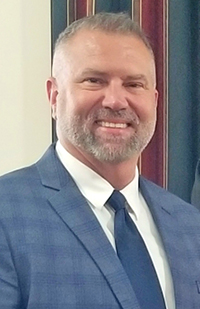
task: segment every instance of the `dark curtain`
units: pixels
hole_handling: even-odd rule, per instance
[[[191,193],[195,176],[195,169],[197,162],[200,157],[200,1],[196,0],[174,0],[169,2],[169,93],[169,134],[168,139],[169,143],[168,168],[168,186],[169,190],[187,201],[191,202]]]
[[[103,11],[108,12],[126,12],[131,13],[132,1],[132,0],[96,0],[96,10],[94,11],[99,12]]]

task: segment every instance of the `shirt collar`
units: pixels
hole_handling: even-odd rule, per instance
[[[77,159],[73,156],[61,145],[60,141],[57,141],[56,148],[57,153],[59,158],[64,166],[68,171],[71,175],[79,189],[85,198],[96,208],[101,209],[104,205],[112,193],[113,192],[113,188],[109,182],[108,182],[98,174]],[[137,167],[134,179],[124,188],[120,191],[125,197],[133,213],[135,214],[136,218],[139,216],[140,210],[139,204],[138,177],[139,179]]]

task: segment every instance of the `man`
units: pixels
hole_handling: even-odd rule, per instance
[[[124,14],[101,13],[72,23],[58,38],[54,53],[52,75],[47,82],[47,91],[56,125],[58,142],[50,147],[42,158],[34,165],[2,177],[0,181],[0,308],[37,308],[110,309],[114,308],[139,309],[149,308],[186,309],[200,309],[200,215],[198,210],[138,175],[137,162],[142,151],[149,142],[154,132],[156,121],[157,94],[154,58],[152,50],[145,36],[131,20]],[[123,255],[118,246],[118,234],[122,235],[130,222],[131,237],[133,228],[145,252],[136,262],[130,262],[130,274],[125,264]],[[118,227],[120,215],[111,202],[113,191],[126,198],[124,211],[126,220],[121,231]],[[147,254],[153,270],[151,280],[147,275],[150,265],[146,272],[139,264]],[[125,259],[129,257],[129,248],[136,247],[137,254],[141,253],[134,241],[127,241],[129,235],[121,246],[128,244]],[[155,294],[155,302],[150,300],[153,293],[154,280],[157,287]],[[135,276],[130,275],[135,268],[140,269]]]

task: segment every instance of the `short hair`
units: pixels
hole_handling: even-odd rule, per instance
[[[127,13],[115,13],[101,12],[94,15],[87,16],[77,20],[72,23],[62,32],[60,34],[55,44],[54,52],[59,46],[64,44],[80,30],[85,29],[94,30],[98,30],[103,31],[107,33],[117,33],[127,35],[132,35],[137,37],[142,40],[145,45],[154,57],[154,53],[150,43],[147,37],[138,24],[131,19]]]

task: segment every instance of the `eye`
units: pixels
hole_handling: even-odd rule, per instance
[[[144,84],[140,82],[130,82],[132,83],[127,83],[126,86],[132,88],[144,88]]]
[[[104,82],[99,78],[91,77],[86,79],[83,81],[93,84],[101,84]]]
[[[82,83],[84,88],[90,90],[96,90],[100,89],[105,85],[106,81],[103,79],[99,77],[88,77],[84,78],[84,79]]]

